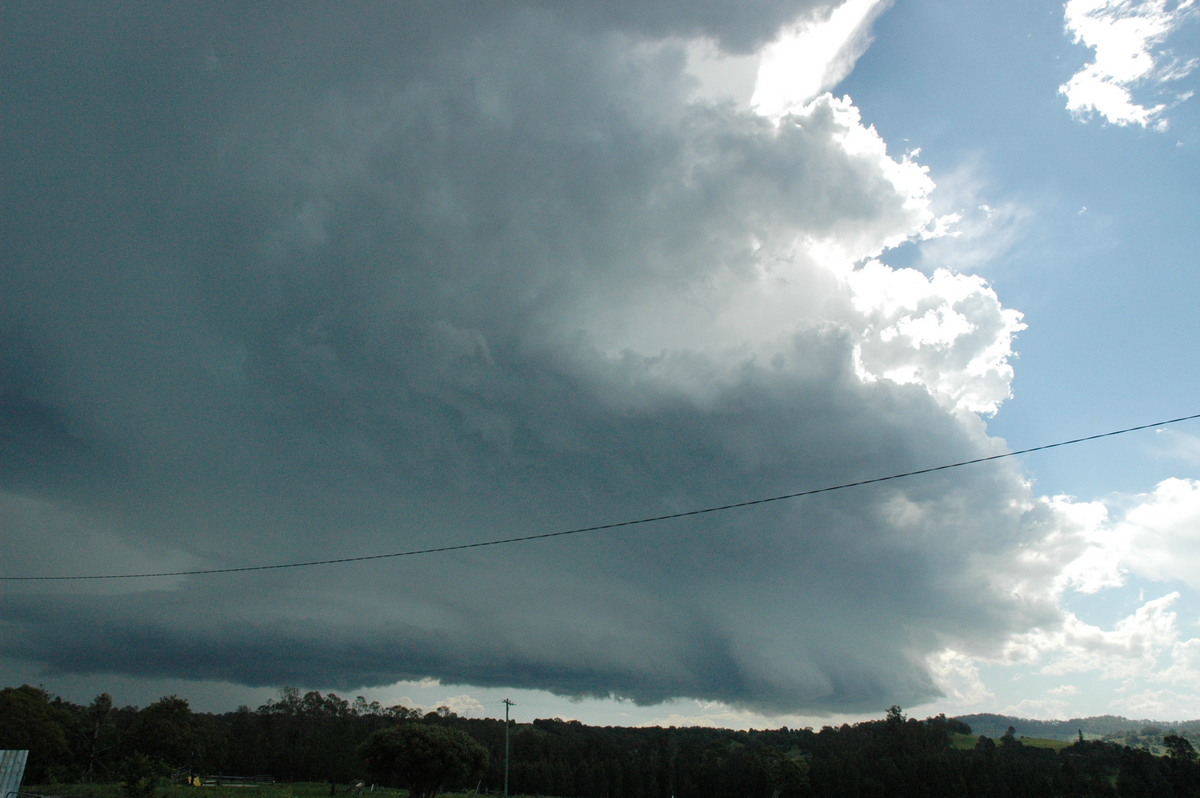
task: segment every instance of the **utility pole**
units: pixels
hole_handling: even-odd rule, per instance
[[[509,708],[515,704],[507,698],[503,700],[506,708],[505,713],[505,750],[504,773],[504,785],[503,792],[504,798],[508,798],[509,794]]]

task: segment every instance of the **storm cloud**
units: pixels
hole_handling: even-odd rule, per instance
[[[134,6],[19,5],[4,22],[4,269],[0,271],[0,502],[5,576],[117,574],[227,568],[361,556],[498,539],[667,514],[875,477],[1003,451],[980,418],[1008,398],[1013,338],[1022,324],[982,279],[947,268],[929,273],[887,266],[890,250],[935,234],[931,178],[912,156],[890,152],[848,99],[823,95],[779,122],[697,94],[686,42],[704,36],[730,52],[754,52],[784,25],[829,8],[786,4],[491,4]],[[1055,623],[1053,569],[1033,556],[1059,522],[1052,504],[1034,498],[1016,465],[1004,461],[881,485],[637,527],[488,548],[314,568],[132,580],[7,583],[0,625],[0,653],[58,673],[106,673],[344,689],[422,678],[648,701],[691,696],[767,711],[848,711],[918,703],[937,693],[926,660],[944,650],[993,652],[1010,636]]]

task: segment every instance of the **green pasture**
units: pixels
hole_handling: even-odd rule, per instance
[[[1022,745],[1030,747],[1051,749],[1057,751],[1069,746],[1074,742],[1044,738],[1026,737],[1016,737],[1017,741]],[[955,733],[951,735],[951,746],[956,749],[969,750],[975,747],[979,739],[979,735]],[[999,739],[994,740],[999,746]]]
[[[180,784],[162,783],[154,794],[154,798],[330,798],[330,785],[326,783],[284,783],[236,786],[216,786],[196,787]],[[119,783],[85,783],[77,784],[24,786],[22,796],[36,795],[61,798],[127,798]],[[335,785],[335,797],[340,798],[357,795],[361,798],[407,798],[407,791],[399,789],[379,788],[355,792],[350,785]],[[440,794],[440,798],[468,798],[484,793],[464,792],[448,792]],[[527,796],[513,796],[513,798],[530,798]]]
[[[1031,747],[1051,749],[1057,751],[1068,747],[1075,742],[1047,738],[1017,737],[1018,741],[1023,745]]]

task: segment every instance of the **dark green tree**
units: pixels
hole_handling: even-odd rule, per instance
[[[1167,750],[1165,765],[1166,774],[1177,796],[1193,796],[1200,795],[1200,765],[1197,761],[1197,753],[1189,740],[1177,733],[1163,737],[1163,743]]]
[[[323,695],[318,691],[311,691],[302,695],[294,688],[286,687],[281,690],[279,701],[270,701],[258,709],[263,749],[268,759],[267,770],[289,780],[319,780],[329,782],[332,794],[337,783],[345,782],[353,776],[359,764],[356,749],[381,717],[360,714],[359,706],[368,711],[373,709],[361,698],[354,705],[333,693]],[[377,704],[375,710],[385,712]]]
[[[85,781],[104,780],[111,775],[112,760],[116,753],[119,745],[119,734],[115,721],[116,714],[111,696],[107,693],[101,693],[87,708],[80,708],[75,727],[80,763],[82,770],[81,778]]]
[[[1197,755],[1195,750],[1190,741],[1180,735],[1172,734],[1163,737],[1163,743],[1167,751],[1167,755],[1180,762],[1189,764],[1196,761]]]
[[[1121,763],[1115,783],[1117,794],[1123,798],[1159,798],[1172,795],[1173,791],[1160,766],[1159,759],[1146,751],[1124,747],[1121,754]]]
[[[488,759],[487,750],[467,733],[442,724],[411,723],[373,732],[360,747],[359,751],[373,779],[381,783],[408,789],[411,798],[432,798],[444,786],[460,787],[469,784],[484,772]]]
[[[801,756],[790,756],[769,746],[758,752],[759,765],[765,772],[768,786],[771,790],[771,798],[783,798],[808,795],[811,791],[809,776],[809,761]]]
[[[192,771],[200,765],[203,758],[202,741],[197,719],[193,715],[187,701],[172,695],[151,704],[138,712],[127,734],[129,748],[171,768]]]
[[[119,768],[122,794],[129,798],[150,798],[156,794],[160,783],[167,774],[167,768],[161,761],[154,759],[139,751],[135,751],[123,760]]]
[[[71,761],[70,752],[64,727],[70,719],[61,708],[55,705],[45,691],[28,685],[0,690],[0,749],[29,750],[25,779],[29,783],[43,783],[53,774],[61,777]]]

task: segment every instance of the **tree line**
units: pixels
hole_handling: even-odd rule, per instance
[[[1200,796],[1200,764],[1190,740],[1174,733],[1163,738],[1167,756],[1104,741],[1083,741],[1058,749],[1025,745],[1010,731],[996,739],[973,735],[967,723],[941,715],[917,721],[893,706],[883,719],[836,727],[739,731],[723,729],[595,727],[555,718],[510,725],[510,794],[592,798],[724,798],[810,796]],[[432,712],[286,688],[263,706],[219,714],[193,712],[185,699],[170,695],[143,708],[117,707],[106,693],[82,707],[28,685],[0,690],[0,749],[29,749],[26,784],[123,781],[133,795],[146,772],[235,776],[269,775],[279,781],[328,782],[331,793],[344,793],[358,780],[407,787],[413,795],[430,795],[439,788],[498,792],[503,784],[505,721],[459,717],[445,707]],[[423,762],[428,773],[421,787],[403,780]]]
[[[1095,716],[1062,720],[1041,720],[985,713],[960,716],[960,720],[970,725],[976,733],[996,737],[1001,736],[1009,726],[1014,726],[1019,734],[1030,737],[1066,740],[1074,740],[1080,732],[1089,738],[1101,738],[1132,745],[1161,745],[1162,738],[1171,734],[1184,735],[1194,738],[1200,737],[1200,719],[1186,721],[1166,722],[1109,715]]]

